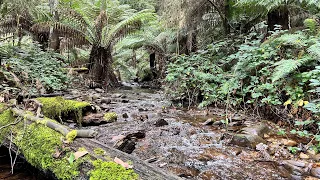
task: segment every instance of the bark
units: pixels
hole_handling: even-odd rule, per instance
[[[59,52],[60,46],[60,41],[58,32],[54,27],[50,35],[50,48],[54,50],[55,52]],[[54,14],[54,20],[57,22],[59,22],[59,15],[57,11],[55,11]]]
[[[115,87],[119,87],[120,85],[114,72],[113,66],[112,65],[113,61],[112,56],[112,48],[110,45],[108,48],[102,47],[98,45],[93,45],[90,55],[89,62],[89,70],[91,78],[96,82],[99,83],[103,84],[104,86]]]
[[[150,69],[154,69],[156,66],[155,62],[156,58],[156,54],[155,53],[151,53],[153,54],[150,54],[150,60],[149,58],[150,64]]]
[[[289,27],[289,12],[287,7],[282,7],[284,8],[277,9],[272,11],[268,13],[268,29],[269,31],[274,30],[276,24],[277,25],[281,25],[282,27],[282,29],[288,29]]]

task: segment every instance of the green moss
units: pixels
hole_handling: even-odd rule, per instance
[[[61,97],[55,97],[45,98],[41,97],[43,98],[37,98],[37,100],[41,102],[43,105],[43,114],[48,117],[54,119],[60,118],[63,116],[67,116],[71,113],[74,113],[76,119],[79,124],[81,124],[82,118],[82,114],[83,114],[82,110],[86,107],[90,106],[90,104],[86,102],[82,102],[70,100],[66,100]]]
[[[100,155],[101,156],[105,154],[105,151],[103,149],[99,148],[95,148],[94,151],[94,152],[96,155]]]
[[[1,114],[0,115],[0,127],[6,126],[7,125],[15,121],[15,119],[11,110],[6,110]],[[2,128],[0,131],[0,145],[1,143],[4,139],[5,139],[7,134],[9,133],[10,129],[11,128]]]
[[[116,121],[118,116],[117,115],[115,112],[109,112],[111,113],[106,113],[104,116],[105,121],[109,122],[112,123],[110,122],[115,122]]]
[[[315,32],[317,27],[317,21],[314,19],[305,19],[304,24],[305,27],[310,29],[311,32]]]
[[[30,125],[28,125],[25,131],[22,130],[18,132],[14,142],[21,150],[25,157],[28,162],[32,165],[38,168],[45,170],[50,170],[55,174],[58,179],[72,179],[76,178],[79,174],[79,166],[82,162],[77,160],[74,164],[70,164],[67,159],[69,153],[64,157],[57,159],[53,157],[57,150],[57,149],[62,150],[62,144],[61,140],[63,136],[59,133],[51,129],[46,127],[41,124],[33,123]]]
[[[83,151],[87,151],[85,147],[80,147],[78,150],[78,151],[83,152]]]
[[[67,141],[72,142],[74,142],[72,141],[76,138],[77,134],[77,130],[73,130],[69,132],[66,136]]]
[[[100,180],[104,179],[109,180],[138,180],[138,174],[137,174],[131,169],[128,170],[121,166],[113,162],[105,162],[101,160],[95,160],[97,161],[93,161],[94,168],[95,169],[90,172],[90,180]]]

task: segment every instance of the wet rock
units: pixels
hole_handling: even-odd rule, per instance
[[[148,111],[147,109],[143,108],[139,108],[138,110],[139,112]]]
[[[106,98],[102,98],[101,101],[101,103],[106,104],[110,104],[111,103],[111,99]]]
[[[300,153],[299,157],[302,159],[309,159],[310,158],[307,154],[301,153]]]
[[[280,165],[281,165],[291,174],[291,178],[295,177],[296,178],[300,177],[298,176],[308,175],[308,174],[310,170],[310,164],[308,164],[304,162],[300,161],[289,160],[285,160],[280,163]]]
[[[90,114],[84,117],[83,118],[82,124],[85,125],[97,125],[109,123],[106,121],[105,121],[104,117],[103,119],[104,114]]]
[[[135,150],[136,142],[133,140],[129,139],[125,139],[122,141],[120,141],[114,146],[115,148],[127,153],[130,154]]]
[[[142,131],[139,131],[132,133],[126,135],[125,139],[130,139],[134,138],[138,139],[142,139],[146,137],[146,135],[145,131],[141,130]]]
[[[230,142],[228,143],[235,145],[243,147],[249,147],[255,149],[257,144],[261,144],[260,143],[266,144],[266,141],[259,136],[258,135],[250,134],[234,134]]]
[[[180,177],[187,178],[192,178],[197,176],[201,173],[200,172],[198,169],[190,167],[170,167],[169,170],[175,174],[176,174]]]
[[[99,93],[104,93],[106,91],[104,90],[99,88],[95,88],[95,91]]]
[[[221,176],[217,175],[213,170],[208,170],[206,171],[205,171],[200,174],[199,175],[199,179],[204,180],[208,180],[221,179]]]
[[[200,124],[204,125],[212,125],[214,123],[213,119],[209,119],[204,122]]]
[[[137,120],[144,121],[148,119],[148,115],[139,115],[141,116],[136,116],[135,120],[136,119]]]
[[[202,154],[201,153],[197,159],[200,161],[204,161],[219,160],[223,160],[228,158],[227,155],[226,155],[221,152],[217,151],[217,149],[209,148],[211,149],[205,149],[205,150]]]
[[[122,103],[129,103],[129,100],[125,99],[121,100]]]
[[[269,127],[267,125],[263,124],[258,124],[260,125],[255,125],[250,127],[246,127],[242,129],[241,130],[242,133],[245,134],[256,135],[262,137],[264,136],[262,135],[269,133],[270,131]]]
[[[108,108],[110,107],[106,104],[104,103],[99,106],[102,110],[110,109]]]
[[[121,94],[115,94],[111,95],[111,98],[119,98],[123,95]]]
[[[168,125],[168,122],[167,121],[163,119],[160,119],[156,121],[155,125],[156,127],[160,127]]]
[[[127,115],[129,114],[125,113],[121,116],[126,119],[130,117]]]
[[[216,121],[211,125],[215,126],[219,126],[223,125],[223,122],[219,121]]]
[[[132,90],[134,88],[130,86],[121,86],[120,89],[127,90]]]
[[[315,177],[320,178],[320,167],[314,167],[316,168],[312,168],[311,171],[311,175]]]

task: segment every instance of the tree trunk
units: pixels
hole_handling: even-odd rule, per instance
[[[155,53],[151,53],[153,54],[150,54],[150,69],[154,69],[156,65],[155,62],[156,57],[155,59]]]
[[[136,69],[137,63],[136,51],[134,50],[133,49],[132,62],[133,68]]]
[[[276,24],[277,25],[281,25],[284,30],[289,28],[289,12],[287,7],[283,7],[285,8],[279,8],[281,9],[274,10],[268,13],[268,29],[269,31],[274,30]]]
[[[54,27],[51,33],[50,31],[50,48],[54,50],[55,52],[59,52],[60,46],[60,41],[58,32]],[[59,22],[59,15],[57,11],[55,11],[54,14],[54,20],[57,22]]]
[[[98,83],[100,83],[106,87],[106,86],[111,87],[117,87],[121,85],[118,81],[113,69],[112,64],[113,63],[112,56],[112,47],[105,48],[98,45],[93,45],[90,55],[89,61],[90,61],[89,65],[89,69],[90,75],[93,80]]]

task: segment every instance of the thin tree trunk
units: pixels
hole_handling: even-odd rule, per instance
[[[55,52],[59,52],[60,46],[60,41],[58,32],[54,27],[51,33],[50,31],[51,35],[50,33],[50,48],[54,50]],[[54,14],[54,20],[57,22],[59,22],[59,15],[57,11],[55,11]]]
[[[106,48],[96,45],[95,44],[92,48],[90,55],[89,62],[90,60],[89,67],[90,75],[92,79],[96,82],[103,84],[104,86],[113,87],[117,87],[121,85],[118,81],[113,69],[112,64],[113,63],[112,56],[112,47]]]

